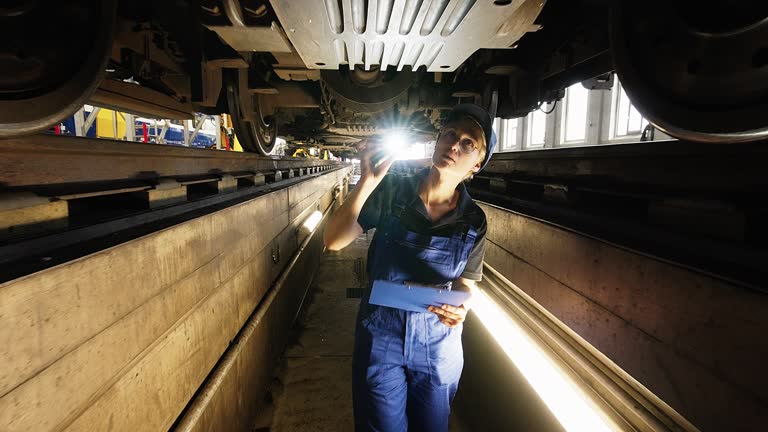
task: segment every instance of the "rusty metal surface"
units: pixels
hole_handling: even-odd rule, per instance
[[[165,177],[194,176],[247,171],[262,172],[304,167],[329,167],[339,164],[333,161],[312,159],[272,158],[246,153],[180,147],[110,140],[63,136],[38,135],[12,140],[0,140],[0,188],[18,188],[36,185],[45,185],[69,183],[154,179]]]

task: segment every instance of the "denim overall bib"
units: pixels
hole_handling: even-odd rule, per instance
[[[463,353],[461,341],[462,325],[452,329],[439,322],[437,315],[426,310],[422,313],[368,304],[370,285],[362,299],[358,316],[353,357],[353,400],[356,431],[448,431],[450,404],[456,392],[463,365]],[[450,237],[439,237],[420,234],[407,230],[401,220],[406,207],[404,194],[400,194],[390,216],[376,231],[368,264],[370,280],[409,281],[425,284],[440,284],[457,279],[462,274],[477,236],[476,230],[468,224],[459,223]]]

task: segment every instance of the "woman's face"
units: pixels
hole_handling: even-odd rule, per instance
[[[432,158],[433,165],[440,171],[444,173],[454,175],[462,179],[471,171],[478,171],[481,165],[480,156],[480,148],[483,144],[483,138],[482,131],[476,123],[468,119],[462,119],[445,125],[439,135]]]

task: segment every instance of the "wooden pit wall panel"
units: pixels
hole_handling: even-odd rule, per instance
[[[763,371],[763,361],[768,355],[768,344],[763,333],[768,326],[768,296],[731,285],[726,282],[611,245],[555,226],[487,205],[481,205],[489,220],[487,261],[566,324],[703,431],[746,431],[768,422],[768,376]]]
[[[0,431],[75,430],[160,430],[169,428],[288,259],[274,265],[271,258],[271,247],[275,241],[285,244],[287,254],[296,248],[295,231],[287,228],[299,222],[290,220],[289,187],[49,269],[0,285]],[[339,183],[346,170],[338,170],[308,181],[320,191]]]
[[[248,323],[237,340],[238,345],[233,345],[225,356],[234,355],[234,360],[226,366],[220,365],[214,372],[215,379],[210,378],[194,402],[198,412],[184,412],[175,431],[250,431],[269,390],[274,367],[286,344],[289,330],[320,262],[324,248],[322,237],[323,224],[308,244],[283,286],[259,323]]]

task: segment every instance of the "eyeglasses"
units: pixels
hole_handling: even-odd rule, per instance
[[[462,140],[459,146],[463,154],[469,154],[473,152],[477,149],[475,142],[469,139],[465,139],[463,140]]]
[[[468,138],[460,139],[459,146],[460,151],[464,154],[469,154],[473,152],[478,148],[474,140]],[[443,132],[446,136],[452,139],[452,142],[458,139],[456,132],[450,129]]]

